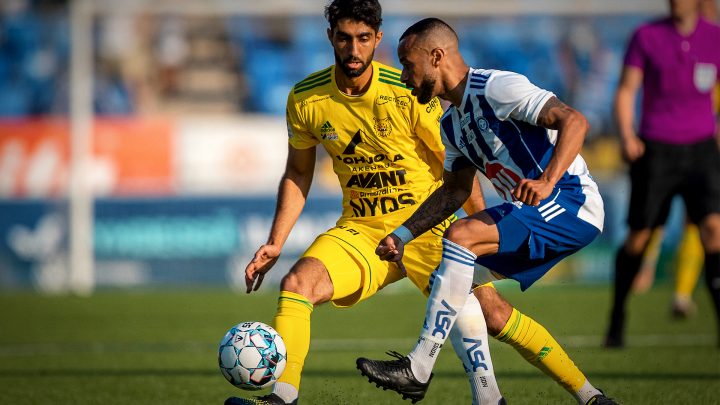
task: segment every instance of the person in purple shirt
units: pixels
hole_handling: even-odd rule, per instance
[[[630,164],[631,193],[628,218],[629,232],[625,241],[617,253],[615,267],[615,291],[609,326],[605,342],[606,347],[624,347],[625,304],[632,283],[639,269],[653,229],[665,223],[673,197],[678,194],[683,198],[690,221],[699,226],[705,257],[705,276],[720,324],[720,152],[716,137],[717,126],[713,106],[713,89],[720,76],[720,27],[700,17],[700,0],[669,0],[670,16],[641,26],[635,32],[627,48],[622,75],[615,99],[616,114],[621,137],[623,158]],[[642,87],[641,119],[638,133],[634,128],[635,100]]]

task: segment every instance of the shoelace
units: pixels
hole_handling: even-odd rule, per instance
[[[403,355],[398,352],[394,351],[387,351],[386,354],[390,356],[394,357],[400,360],[403,360],[406,356]]]

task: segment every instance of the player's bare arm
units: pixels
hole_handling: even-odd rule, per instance
[[[444,184],[432,193],[428,198],[403,225],[415,236],[421,235],[453,214],[467,201],[472,192],[476,171],[476,167],[468,167],[460,170],[451,172],[445,171],[443,175]],[[376,253],[382,260],[395,261],[401,260],[403,252],[403,242],[396,234],[390,234],[380,241]]]
[[[482,211],[486,208],[486,204],[484,198],[483,192],[477,176],[474,176],[473,181],[473,187],[470,196],[462,206],[463,209],[467,215],[471,215],[478,212]],[[435,152],[434,155],[439,159],[440,163],[444,162],[445,156],[445,151]]]
[[[513,195],[517,200],[529,205],[535,206],[550,195],[555,185],[567,170],[581,150],[589,125],[586,119],[581,113],[565,104],[553,96],[544,105],[537,118],[537,125],[550,129],[558,130],[557,142],[549,164],[538,179],[522,179],[513,191]]]
[[[271,231],[267,243],[259,248],[245,270],[245,277],[247,293],[257,290],[261,285],[265,275],[274,265],[280,256],[282,248],[287,239],[303,208],[312,182],[315,163],[315,147],[304,149],[297,149],[288,144],[288,156],[285,171],[280,182],[277,203]]]
[[[634,128],[635,116],[635,107],[637,94],[642,86],[643,76],[642,70],[633,66],[624,66],[619,85],[615,95],[615,113],[621,138],[622,152],[623,159],[628,162],[633,162],[644,154],[645,147],[644,143],[637,135]]]

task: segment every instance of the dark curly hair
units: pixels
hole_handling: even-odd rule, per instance
[[[365,23],[376,31],[379,31],[382,21],[382,8],[377,0],[334,0],[325,7],[325,17],[330,24],[330,28],[333,29],[337,26],[338,21],[344,18],[348,18]]]

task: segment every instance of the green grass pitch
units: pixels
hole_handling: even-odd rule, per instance
[[[102,291],[89,298],[40,296],[28,293],[0,293],[0,404],[221,404],[227,396],[258,394],[240,391],[226,382],[217,369],[216,346],[227,328],[241,321],[258,320],[271,323],[276,304],[276,290],[263,287],[264,293],[248,295],[234,294],[227,290]],[[714,317],[704,285],[697,292],[699,313],[688,321],[672,321],[669,317],[670,290],[665,286],[631,298],[628,346],[625,350],[605,350],[600,348],[610,297],[609,287],[557,286],[537,286],[522,294],[512,285],[499,288],[520,310],[547,326],[593,383],[624,404],[720,404],[720,360]],[[313,341],[303,377],[300,403],[308,405],[339,404],[403,404],[397,394],[371,386],[354,367],[356,356],[384,357],[384,350],[410,351],[424,314],[424,298],[415,292],[399,289],[394,292],[385,292],[351,309],[338,309],[327,305],[316,309],[313,315]],[[567,393],[505,345],[492,340],[491,349],[499,385],[510,404],[574,404],[574,400]],[[422,404],[470,404],[468,383],[449,344],[441,355],[429,393]]]

